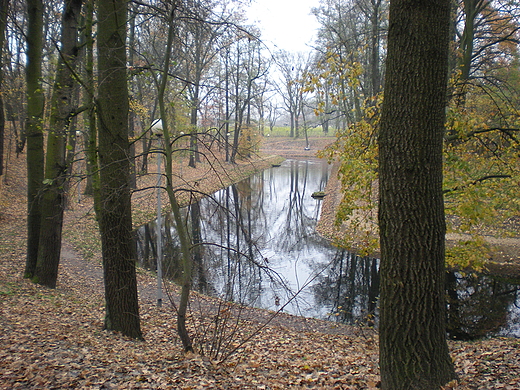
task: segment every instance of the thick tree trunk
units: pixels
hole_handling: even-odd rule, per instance
[[[67,137],[73,109],[74,78],[73,71],[79,50],[77,46],[79,22],[82,0],[67,0],[64,5],[64,9],[62,21],[61,48],[53,91],[51,108],[50,129],[47,142],[47,149],[45,173],[45,183],[41,205],[41,225],[37,263],[33,281],[51,288],[56,287],[61,249],[61,242],[64,210],[65,204],[65,191],[67,176],[66,151]]]
[[[135,13],[132,12],[129,22],[129,37],[128,41],[129,47],[128,63],[132,68],[134,65],[134,57],[136,41],[135,36],[136,31],[135,20]],[[136,151],[135,140],[130,145],[129,153],[130,163],[130,187],[132,190],[137,188],[137,182]],[[129,111],[129,136],[132,140],[135,134],[135,123],[136,115],[133,111]],[[129,80],[129,90],[133,100],[135,98],[134,93],[135,93],[134,89],[135,83],[132,77]],[[134,3],[130,2],[130,7],[134,7]]]
[[[36,268],[40,230],[41,215],[39,202],[40,198],[40,191],[43,183],[44,175],[43,126],[44,99],[41,82],[41,71],[43,44],[43,5],[42,0],[27,0],[28,18],[27,45],[26,85],[27,91],[27,122],[26,127],[27,149],[27,178],[28,182],[27,193],[28,202],[27,229],[27,254],[25,270],[25,277],[33,277]]]
[[[105,328],[121,332],[125,335],[134,338],[142,338],[140,325],[136,277],[135,250],[133,243],[129,181],[128,138],[128,113],[129,109],[126,70],[126,34],[127,6],[126,0],[98,0],[98,75],[99,85],[97,106],[99,122],[100,199],[99,222],[102,244],[106,307]]]
[[[382,388],[394,390],[405,389],[437,389],[455,377],[446,341],[444,272],[445,228],[442,188],[442,155],[447,83],[450,0],[423,0],[411,2],[407,0],[392,0],[390,6],[390,22],[385,90],[379,141],[380,165],[380,205],[379,216],[381,247],[381,303],[380,326],[380,360]]]

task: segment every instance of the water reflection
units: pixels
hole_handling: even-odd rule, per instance
[[[377,318],[379,287],[379,264],[377,259],[360,257],[343,250],[338,250],[332,263],[327,272],[318,276],[317,281],[312,287],[317,304],[329,308],[329,316],[337,321],[345,323],[373,326]]]
[[[271,309],[285,305],[284,310],[296,314],[311,316],[323,316],[327,310],[316,306],[312,292],[304,291],[299,294],[298,299],[293,299],[294,294],[313,277],[316,262],[327,264],[335,255],[336,250],[315,233],[315,226],[320,213],[321,201],[310,196],[313,192],[324,190],[330,170],[328,164],[319,160],[305,161],[288,160],[280,167],[269,169],[222,190],[184,210],[195,247],[194,256],[195,271],[194,285],[198,290],[220,296],[228,300]],[[179,271],[179,243],[176,237],[171,216],[165,216],[162,229],[163,241],[167,246],[164,250],[164,274],[175,279]],[[151,269],[156,268],[155,223],[139,228],[137,246],[141,265]]]
[[[328,165],[319,161],[292,161],[285,162],[281,167],[267,170],[215,194],[212,200],[205,199],[201,204],[201,223],[205,240],[219,245],[206,247],[205,268],[211,275],[211,289],[226,299],[260,307],[276,309],[278,305],[287,305],[285,311],[313,316],[313,302],[306,302],[303,296],[290,302],[293,295],[310,276],[311,269],[305,264],[308,259],[327,256],[319,250],[327,243],[316,234],[314,229],[320,210],[320,201],[311,198],[310,193],[324,189],[329,173]]]
[[[193,244],[194,286],[197,290],[228,300],[273,310],[283,307],[284,311],[294,314],[327,319],[353,324],[377,325],[377,301],[379,286],[379,268],[377,259],[362,258],[332,246],[315,232],[315,226],[320,213],[321,201],[312,198],[311,193],[324,189],[329,176],[329,167],[325,162],[287,160],[281,167],[269,169],[222,190],[184,210]],[[515,315],[515,302],[519,306],[520,298],[514,285],[501,285],[485,280],[474,283],[454,273],[448,280],[450,334],[454,337],[469,337],[464,334],[482,334],[498,329],[505,320]],[[179,245],[171,216],[165,216],[162,229],[164,248],[163,274],[174,279],[179,276]],[[151,269],[156,267],[155,224],[151,223],[138,230],[138,249],[141,265]],[[520,330],[509,327],[520,338]],[[492,319],[491,323],[484,324],[486,319]]]
[[[489,275],[463,274],[451,271],[446,273],[447,311],[447,330],[449,337],[456,339],[471,340],[495,334],[520,338],[520,295],[518,281],[504,281]],[[347,253],[346,256],[338,250],[337,256],[328,270],[317,278],[317,282],[312,286],[316,303],[330,309],[330,319],[344,323],[364,325],[377,325],[378,313],[379,278],[379,263],[377,259],[363,258]]]
[[[448,272],[446,277],[448,310],[447,309],[448,334],[455,339],[469,340],[483,337],[489,334],[500,334],[520,337],[518,317],[520,302],[519,285],[500,281],[495,277],[471,274],[466,275],[456,272]],[[509,320],[509,326],[505,327]]]

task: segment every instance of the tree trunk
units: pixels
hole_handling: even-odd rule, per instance
[[[229,92],[229,77],[230,79],[228,62],[229,60],[229,54],[230,52],[228,47],[226,47],[225,60],[225,147],[226,157],[224,161],[229,162],[230,158],[229,153],[229,126],[230,118],[229,99],[230,101]]]
[[[43,128],[44,97],[41,83],[43,42],[43,5],[42,0],[27,0],[28,18],[27,45],[26,85],[27,91],[27,122],[26,127],[27,149],[27,178],[28,182],[27,195],[28,210],[27,221],[27,254],[25,270],[25,277],[31,278],[34,274],[37,262],[41,218],[40,207],[40,191],[43,183],[44,173]]]
[[[66,172],[66,180],[64,190],[65,195],[64,204],[64,210],[70,210],[73,208],[72,203],[72,199],[74,191],[73,186],[71,192],[71,179],[77,167],[75,164],[77,154],[78,130],[78,115],[73,114],[70,120],[69,126],[67,130],[67,139],[66,141],[67,149],[65,161],[67,171]],[[75,83],[73,98],[73,105],[77,108],[80,101],[80,84]]]
[[[197,158],[196,159],[197,149],[197,116],[198,108],[196,105],[198,100],[194,99],[195,101],[191,103],[195,106],[191,109],[190,131],[190,135],[189,140],[190,144],[189,149],[190,150],[189,155],[189,161],[188,165],[193,168],[196,168]]]
[[[2,93],[0,91],[0,178],[4,173],[4,147],[5,129],[5,125],[4,106],[2,97]],[[1,66],[1,61],[2,55],[0,49],[0,89],[4,81],[3,80]]]
[[[462,36],[460,40],[460,47],[461,51],[459,60],[460,76],[458,90],[455,96],[457,106],[463,108],[466,101],[467,87],[470,77],[473,57],[475,34],[475,19],[482,10],[489,5],[490,1],[486,0],[466,0],[464,3],[465,22]]]
[[[192,105],[190,115],[190,151],[189,166],[195,168],[196,168],[196,163],[200,162],[200,158],[198,154],[198,112],[200,104],[200,84],[202,76],[202,71],[200,61],[200,49],[197,49],[197,53],[195,66],[196,68],[195,72],[194,89],[192,98],[191,103]],[[197,48],[199,48],[199,43],[197,43]]]
[[[236,78],[235,91],[235,119],[233,141],[231,155],[228,161],[234,164],[236,163],[236,156],[238,152],[239,140],[240,132],[242,123],[241,122],[242,118],[240,116],[240,96],[239,92],[240,74],[240,62],[241,54],[240,47],[238,44],[237,49],[237,64],[235,74]]]
[[[140,324],[136,278],[135,249],[133,243],[129,181],[128,138],[128,113],[129,109],[126,70],[126,34],[127,4],[126,0],[98,0],[98,77],[99,83],[97,109],[98,113],[98,120],[100,176],[100,209],[99,222],[102,244],[106,308],[105,329],[122,332],[126,336],[142,339]]]
[[[129,111],[129,136],[132,140],[129,151],[130,165],[130,189],[137,189],[137,178],[136,155],[136,145],[133,139],[135,135],[135,123],[136,115],[133,111]],[[134,57],[136,41],[135,36],[136,31],[135,18],[135,13],[131,8],[131,16],[129,22],[129,40],[128,38],[129,50],[128,63],[130,67],[134,67]],[[135,83],[133,78],[129,78],[129,90],[131,95],[131,99],[135,99],[134,91]],[[130,1],[130,7],[138,8]]]
[[[294,138],[295,117],[294,113],[291,108],[289,113],[290,115],[290,131],[289,136],[290,138]]]
[[[373,7],[371,16],[370,14],[371,34],[370,63],[370,81],[371,83],[370,88],[371,96],[375,96],[379,93],[380,89],[380,72],[379,67],[380,43],[380,23],[379,19],[381,4],[381,0],[372,1],[372,5]]]
[[[97,154],[97,131],[95,122],[94,95],[94,57],[93,28],[94,0],[87,0],[85,4],[85,27],[84,31],[85,53],[84,69],[86,90],[84,94],[84,104],[89,108],[84,117],[85,134],[84,137],[85,150],[86,172],[87,177],[84,192],[85,195],[94,195],[96,191],[99,191],[99,174]],[[97,215],[98,208],[95,206]]]
[[[382,388],[394,390],[405,389],[437,389],[455,377],[446,341],[444,272],[445,228],[442,188],[442,155],[447,85],[450,0],[420,0],[412,2],[405,0],[392,0],[390,6],[390,21],[385,91],[379,141],[380,165],[380,203],[379,216],[381,247],[380,358]]]
[[[166,158],[165,167],[166,189],[175,223],[175,227],[180,241],[182,271],[180,280],[181,290],[181,294],[177,311],[177,330],[183,345],[184,351],[193,351],[192,341],[186,326],[186,319],[192,280],[192,267],[191,250],[192,244],[187,229],[187,225],[181,214],[180,208],[172,185],[173,171],[172,165],[173,161],[173,155],[170,129],[164,96],[166,90],[168,74],[167,70],[170,64],[171,55],[174,35],[174,17],[178,2],[174,2],[170,11],[168,37],[164,62],[164,67],[160,81],[157,79],[158,93],[158,100],[161,118],[163,123],[164,149],[164,153]]]
[[[51,288],[56,287],[61,249],[61,242],[64,210],[65,204],[65,183],[67,179],[66,149],[67,139],[73,108],[74,79],[73,72],[79,50],[78,45],[78,31],[82,0],[67,0],[64,5],[64,10],[62,19],[61,48],[53,91],[51,107],[50,129],[47,142],[47,149],[45,173],[45,179],[41,204],[41,225],[37,263],[33,281]]]
[[[3,52],[5,37],[5,31],[7,22],[7,18],[9,5],[9,0],[0,0],[0,89],[0,155],[0,176],[2,176],[4,172],[3,171],[4,159],[3,161],[4,149],[5,127],[5,123],[4,108],[3,99],[1,91],[3,88],[3,63],[4,59]]]

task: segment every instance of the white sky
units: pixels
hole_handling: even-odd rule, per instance
[[[315,18],[311,13],[311,8],[319,6],[319,0],[254,0],[247,11],[247,15],[250,21],[255,23],[262,31],[262,39],[270,49],[282,49],[294,52],[301,51],[307,51],[311,48],[306,44],[313,44],[315,38],[316,30],[319,26]]]

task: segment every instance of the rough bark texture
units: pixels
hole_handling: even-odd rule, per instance
[[[447,83],[450,0],[392,0],[390,7],[390,22],[385,90],[379,142],[380,164],[380,206],[379,215],[381,246],[381,288],[380,355],[382,389],[437,389],[455,377],[446,341],[445,321],[444,278],[445,226],[442,189],[442,154]]]
[[[105,327],[110,330],[118,331],[132,338],[142,338],[140,326],[135,265],[135,252],[132,239],[132,228],[129,181],[128,140],[128,94],[126,72],[126,38],[127,2],[123,0],[98,0],[98,75],[99,85],[97,106],[99,122],[100,191],[99,195],[100,205],[99,223],[102,243],[106,308]]]
[[[61,249],[63,218],[65,203],[65,190],[68,173],[66,159],[66,147],[71,117],[74,109],[73,104],[73,95],[75,84],[73,72],[79,50],[78,45],[78,33],[82,0],[67,0],[64,4],[64,10],[62,19],[61,48],[53,91],[51,106],[50,131],[47,140],[47,148],[45,174],[46,183],[43,189],[43,194],[41,202],[41,227],[39,243],[37,264],[33,280],[52,289],[56,287]]]
[[[27,248],[27,254],[25,272],[25,277],[33,277],[36,268],[41,216],[39,202],[44,173],[43,130],[43,118],[44,100],[41,83],[41,71],[43,44],[43,7],[42,0],[27,0],[28,18],[26,82],[27,86],[27,123],[26,127],[27,149],[27,178],[28,182],[27,191],[28,204],[27,227],[28,231]]]

